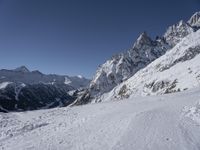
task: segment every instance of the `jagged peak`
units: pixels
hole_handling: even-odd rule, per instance
[[[185,21],[181,20],[180,20],[177,25],[180,26],[187,25]]]
[[[133,48],[140,48],[142,45],[147,44],[148,44],[148,45],[152,43],[152,40],[151,39],[146,32],[144,32],[141,34],[140,35],[134,44]]]
[[[170,32],[174,30],[178,30],[177,29],[186,27],[191,28],[190,25],[183,20],[180,20],[179,22],[171,26],[169,26],[169,29],[168,27],[167,32],[171,31]]]
[[[194,13],[190,19],[189,18],[188,23],[192,26],[200,27],[200,11],[195,13]]]
[[[150,39],[150,38],[147,33],[148,32],[144,32],[141,34],[140,35],[137,40],[138,41],[140,41],[146,39]]]
[[[30,72],[29,69],[28,70],[26,66],[19,66],[21,67],[17,67],[17,68],[13,70],[15,71],[22,72],[26,72],[24,73]]]
[[[163,37],[164,37],[164,38],[169,45],[173,47],[174,46],[183,38],[189,34],[195,31],[193,27],[189,24],[186,22],[182,20],[179,21],[179,22],[167,28],[167,29]]]

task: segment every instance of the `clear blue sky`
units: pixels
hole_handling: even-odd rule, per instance
[[[130,48],[135,40],[141,32],[146,31],[153,37],[160,35],[165,31],[168,26],[182,19],[186,20],[195,12],[200,10],[200,0],[114,0],[0,0],[0,68],[6,68],[11,69],[23,65],[27,66],[31,70],[37,69],[45,73],[52,73],[74,75],[83,75],[87,77],[92,77],[97,67],[114,54]]]

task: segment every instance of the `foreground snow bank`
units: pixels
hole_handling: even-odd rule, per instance
[[[43,149],[52,150],[105,150],[158,150],[199,150],[200,146],[200,127],[192,119],[188,118],[187,113],[183,111],[185,107],[192,108],[200,98],[200,89],[189,91],[182,93],[171,94],[162,96],[144,97],[131,98],[127,100],[103,103],[67,108],[57,108],[48,110],[44,110],[16,113],[7,113],[9,114],[0,113],[0,150],[11,150],[15,149],[24,150],[39,150]]]

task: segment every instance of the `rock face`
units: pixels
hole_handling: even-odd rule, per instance
[[[8,70],[4,69],[0,70],[0,111],[6,112],[9,111],[19,111],[39,109],[44,108],[48,108],[66,106],[72,103],[76,98],[75,93],[70,91],[77,91],[85,88],[88,86],[89,80],[83,77],[74,77],[55,75],[45,75],[38,71],[30,71],[24,66],[23,66],[13,70]]]
[[[114,88],[127,80],[140,70],[144,68],[152,62],[169,51],[179,43],[183,40],[182,39],[191,34],[196,32],[198,29],[199,16],[199,12],[193,15],[188,22],[180,21],[176,24],[169,27],[162,37],[157,38],[153,41],[144,31],[139,37],[136,41],[131,49],[124,53],[119,54],[106,61],[106,62],[97,69],[96,74],[91,82],[89,87],[83,95],[88,95],[86,99],[82,94],[77,100],[79,104],[82,102],[84,103],[92,101],[94,102],[98,102],[102,100],[102,95],[109,92]],[[120,92],[124,93],[126,86],[124,86]],[[162,83],[165,84],[170,84],[168,83]]]
[[[152,40],[144,31],[139,37],[132,48],[126,52],[117,55],[112,57],[111,59],[107,61],[102,65],[100,67],[96,72],[96,74],[90,84],[90,90],[92,95],[101,94],[109,91],[113,89],[115,86],[124,81],[130,77],[135,73],[142,68],[143,68],[151,62],[162,55],[167,51],[169,47],[162,37],[155,40]]]
[[[200,26],[200,12],[196,12],[189,20],[188,23],[193,27],[199,28]]]
[[[190,24],[186,23],[182,20],[177,24],[173,25],[169,27],[164,35],[165,40],[166,38],[167,43],[173,47],[174,46],[178,43],[179,43],[181,39],[182,39],[189,34],[195,31],[193,27]]]
[[[111,92],[106,94],[102,96],[102,100],[116,99],[120,99],[125,98],[132,96],[140,96],[165,94],[169,93],[182,91],[196,87],[200,87],[200,63],[199,65],[200,59],[200,30],[192,33],[183,39],[173,48],[164,55],[159,58],[143,69],[139,71],[134,75],[130,78],[121,84],[115,87]]]
[[[25,66],[21,66],[13,70],[14,71],[18,72],[29,73],[30,72]]]

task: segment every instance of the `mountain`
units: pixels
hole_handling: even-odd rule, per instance
[[[12,70],[8,70],[4,69],[0,70],[0,111],[6,111],[27,110],[31,110],[43,108],[50,108],[58,106],[67,106],[75,100],[75,95],[76,91],[82,90],[88,86],[90,80],[83,77],[77,76],[72,77],[68,76],[55,75],[51,74],[50,75],[46,75],[38,71],[30,71],[24,66],[22,66]]]
[[[167,51],[169,47],[165,41],[165,40],[161,38],[157,38],[156,40],[152,40],[147,34],[146,32],[145,32],[140,35],[135,43],[131,49],[124,53],[119,54],[114,56],[109,60],[107,60],[104,64],[100,66],[96,72],[96,74],[90,84],[90,90],[92,94],[101,94],[109,91],[113,89],[115,86],[124,81],[130,77],[135,73],[142,68],[143,68],[151,62],[162,55]]]
[[[183,91],[189,89],[195,88],[200,86],[200,39],[200,30],[190,34],[181,40],[175,47],[143,69],[139,71],[129,79],[117,86],[110,92],[103,95],[98,101],[105,101],[113,99],[120,99],[127,98],[131,96],[138,96],[157,95],[170,93]]]
[[[68,86],[72,89],[85,88],[89,83],[91,81],[83,77],[77,76],[69,77],[71,76],[62,75],[58,75],[52,74],[46,75],[37,70],[33,71],[29,71],[25,66],[22,66],[12,70],[8,70],[4,69],[0,70],[0,83],[5,82],[11,82],[29,84],[45,83],[48,84],[64,84]]]
[[[187,23],[182,20],[175,24],[169,27],[163,35],[162,37],[157,37],[154,41],[149,37],[146,32],[142,33],[138,38],[131,49],[124,53],[119,54],[114,56],[108,60],[102,65],[97,69],[96,73],[91,82],[88,89],[80,95],[77,100],[77,104],[86,103],[90,101],[101,101],[102,94],[110,92],[114,88],[127,80],[140,70],[144,68],[152,62],[172,49],[184,38],[189,35],[196,32],[198,29],[196,25],[199,20],[198,13],[195,13],[189,20]]]
[[[30,72],[26,67],[27,66],[21,66],[15,69],[14,70],[14,71],[27,73]]]
[[[114,56],[98,68],[97,72],[89,86],[87,86],[88,80],[81,76],[74,77],[53,75],[45,75],[38,71],[30,71],[24,66],[18,68],[13,70],[0,70],[0,111],[4,112],[11,111],[19,111],[52,108],[58,106],[76,105],[85,104],[90,102],[95,104],[89,104],[84,106],[68,107],[22,112],[0,113],[0,150],[13,150],[13,149],[26,150],[56,149],[63,150],[125,150],[200,150],[200,60],[200,32],[198,24],[199,20],[199,13],[195,13],[188,22],[181,21],[178,23],[169,27],[164,35],[153,40],[145,32],[141,34],[134,44],[132,48],[126,52]]]
[[[195,31],[195,30],[191,25],[187,23],[182,20],[180,22],[176,24],[169,27],[164,35],[164,37],[169,45],[171,45],[171,47],[173,47],[178,43],[179,43],[181,39],[182,39],[189,34]]]
[[[189,20],[188,23],[193,27],[199,28],[200,26],[200,12],[196,12]]]

